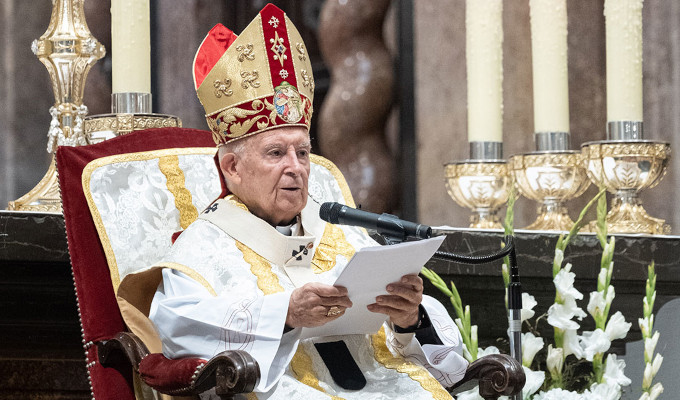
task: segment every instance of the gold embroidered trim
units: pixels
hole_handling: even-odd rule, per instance
[[[299,345],[295,354],[291,361],[291,369],[298,381],[323,393],[327,394],[325,390],[320,386],[319,381],[312,368],[312,359],[302,346],[303,345]],[[345,400],[341,397],[328,395],[333,400]]]
[[[336,225],[327,223],[321,240],[317,248],[312,261],[313,272],[319,274],[331,270],[336,264],[337,257],[342,254],[348,261],[355,253],[355,248],[347,241],[344,233],[340,227]]]
[[[268,261],[256,253],[251,249],[242,243],[235,240],[235,243],[238,249],[243,253],[244,259],[247,263],[251,265],[251,271],[257,278],[257,284],[259,289],[266,295],[285,291],[284,289],[280,284],[277,276],[272,270],[271,265]]]
[[[234,205],[240,208],[245,211],[249,211],[247,207],[237,196],[233,194],[228,194],[224,199]]]
[[[191,268],[185,265],[177,263],[171,262],[162,262],[153,265],[155,266],[152,267],[170,268],[181,272],[185,274],[198,282],[207,289],[212,296],[217,296],[215,289],[210,284],[206,279],[197,272]]]
[[[175,201],[175,206],[179,212],[180,216],[180,225],[182,229],[185,229],[198,218],[198,211],[192,201],[192,193],[186,188],[184,171],[179,167],[179,157],[176,155],[159,158],[159,168],[166,178],[167,189],[173,194]]]
[[[446,391],[436,379],[430,375],[424,367],[415,364],[406,360],[401,357],[394,356],[387,347],[386,342],[386,336],[385,329],[383,326],[379,332],[371,336],[375,357],[377,361],[387,368],[395,370],[400,373],[404,373],[408,374],[410,378],[420,383],[423,388],[432,394],[434,399],[439,400],[452,399],[451,395]]]
[[[228,88],[231,86],[231,80],[227,78],[226,77],[223,81],[219,80],[215,80],[213,85],[215,89],[214,93],[217,98],[219,98],[223,96],[232,96],[234,91]]]
[[[244,60],[251,60],[251,61],[255,59],[254,50],[254,45],[251,43],[249,43],[245,45],[240,45],[236,46],[236,51],[240,52],[238,59],[239,62],[244,62]]]
[[[334,163],[327,159],[321,156],[314,154],[310,154],[310,160],[314,163],[323,167],[329,170],[336,180],[340,188],[342,194],[345,201],[345,204],[351,207],[356,207],[355,203],[352,196],[350,189],[342,173]]]
[[[246,394],[246,400],[258,400],[258,399],[255,393],[253,392]]]
[[[115,256],[105,227],[100,214],[93,199],[90,186],[91,177],[95,170],[101,167],[116,163],[138,161],[146,161],[152,159],[170,155],[214,155],[216,151],[214,147],[198,147],[194,148],[178,148],[114,155],[93,160],[85,166],[81,178],[83,189],[91,215],[99,236],[108,264],[114,291],[116,293],[120,284],[121,280]]]

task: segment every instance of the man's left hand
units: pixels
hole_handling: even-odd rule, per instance
[[[422,300],[423,286],[423,280],[416,274],[404,275],[399,282],[390,283],[386,288],[388,294],[376,297],[376,302],[367,306],[369,311],[388,315],[392,323],[402,328],[407,328],[417,324],[419,316],[419,306]]]

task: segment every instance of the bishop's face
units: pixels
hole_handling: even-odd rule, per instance
[[[240,154],[222,156],[220,165],[229,183],[230,190],[245,204],[252,213],[273,225],[285,224],[294,219],[306,205],[308,193],[308,180],[310,169],[310,139],[306,127],[287,126],[260,133],[245,139],[244,148]]]

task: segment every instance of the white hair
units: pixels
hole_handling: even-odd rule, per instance
[[[239,140],[233,140],[226,143],[220,143],[218,146],[218,158],[221,159],[224,154],[228,153],[232,153],[239,157],[242,157],[245,151],[246,143],[246,138]]]

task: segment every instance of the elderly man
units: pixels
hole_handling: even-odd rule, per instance
[[[314,399],[345,398],[350,399],[451,398],[441,385],[449,386],[463,378],[466,367],[459,333],[442,305],[422,293],[423,281],[415,274],[388,285],[368,310],[386,315],[387,323],[374,335],[349,335],[301,339],[302,328],[319,326],[341,317],[352,304],[345,288],[332,285],[355,251],[363,247],[378,245],[359,228],[327,224],[318,216],[319,204],[308,191],[310,171],[310,140],[308,131],[312,110],[313,76],[301,37],[284,12],[268,4],[238,38],[220,24],[211,30],[199,49],[194,66],[195,85],[219,148],[217,158],[223,182],[223,195],[178,237],[169,254],[157,265],[165,267],[149,313],[163,344],[163,353],[170,358],[193,356],[208,358],[226,349],[246,349],[257,361],[262,374],[254,395],[263,399]]]

